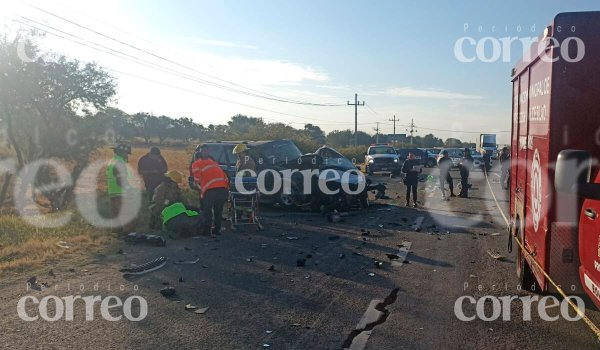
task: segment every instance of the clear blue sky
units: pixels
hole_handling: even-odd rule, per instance
[[[404,125],[414,118],[417,125],[426,128],[493,131],[510,129],[511,84],[509,75],[514,62],[522,55],[520,47],[512,47],[511,62],[459,62],[454,53],[454,44],[460,37],[469,36],[476,40],[489,36],[499,39],[503,37],[537,37],[558,12],[600,10],[599,2],[593,0],[557,1],[373,1],[130,1],[117,2],[57,2],[55,7],[39,1],[39,6],[84,23],[98,30],[115,33],[115,26],[137,36],[120,38],[142,47],[148,43],[139,37],[185,52],[185,58],[156,47],[152,50],[216,76],[277,95],[314,102],[345,103],[356,92],[371,108],[361,108],[359,116],[360,129],[371,132],[378,120],[383,133],[391,133],[392,124],[387,121],[394,113]],[[307,118],[293,117],[169,91],[163,86],[141,85],[169,98],[169,103],[160,102],[160,98],[133,97],[141,89],[126,77],[122,77],[119,105],[129,112],[145,110],[177,116],[190,116],[201,122],[225,122],[231,114],[238,112],[293,124],[298,128],[305,122],[322,123],[325,130],[353,128],[353,107],[301,107],[239,96],[208,87],[191,87],[174,79],[171,83],[254,106]],[[52,17],[29,9],[27,15],[71,28]],[[91,57],[110,67],[123,69],[118,62],[105,60],[97,53]],[[470,140],[475,134],[454,135],[447,132],[433,132],[442,137],[457,136]],[[86,59],[84,50],[67,48],[70,54]],[[189,57],[197,54],[203,57],[196,62]],[[234,73],[241,67],[247,68],[238,76]],[[430,131],[423,129],[417,134],[424,135]],[[506,142],[508,137],[500,137],[500,142]]]

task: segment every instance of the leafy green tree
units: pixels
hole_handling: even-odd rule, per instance
[[[95,64],[82,64],[76,60],[72,60],[62,56],[47,54],[41,57],[32,35],[11,40],[6,37],[0,37],[0,118],[20,168],[38,159],[53,159],[63,161],[69,165],[73,177],[77,178],[88,163],[90,154],[105,141],[98,135],[103,132],[93,125],[99,112],[103,112],[116,93],[116,84],[112,76]],[[72,195],[73,185],[55,190],[49,190],[42,193],[49,199],[53,209],[62,209],[69,201]],[[56,175],[51,168],[46,166],[37,174],[36,181],[40,183],[55,183]],[[18,55],[18,46],[23,44],[28,57],[38,57],[35,61],[23,60]],[[4,201],[0,197],[0,204]]]

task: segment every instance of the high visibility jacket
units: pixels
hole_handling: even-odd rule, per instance
[[[123,158],[117,155],[115,155],[110,161],[107,167],[106,173],[107,179],[108,195],[121,195],[123,192],[123,188],[119,185],[115,171],[117,164],[121,163],[122,166],[125,166],[127,164]],[[127,168],[127,182],[131,183],[132,176],[131,172],[129,168]]]
[[[224,171],[220,168],[218,163],[211,159],[199,159],[192,164],[191,171],[196,183],[200,186],[201,192],[201,199],[207,190],[217,188],[229,188],[229,181]]]
[[[163,220],[163,224],[165,224],[173,218],[178,216],[182,214],[185,214],[190,217],[197,216],[199,215],[199,213],[191,210],[187,210],[185,206],[180,202],[178,202],[166,207],[162,211],[161,216]]]

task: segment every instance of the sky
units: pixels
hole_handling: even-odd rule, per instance
[[[417,136],[431,133],[442,138],[454,137],[474,142],[480,133],[497,133],[499,143],[509,143],[511,120],[511,92],[510,71],[524,51],[519,39],[509,46],[493,48],[504,38],[524,39],[539,36],[557,13],[599,10],[600,6],[596,0],[494,1],[294,1],[290,0],[216,1],[140,1],[136,0],[72,1],[1,1],[0,24],[26,29],[34,26],[47,32],[40,42],[40,47],[86,62],[95,61],[116,77],[119,85],[115,106],[129,113],[146,112],[173,117],[189,117],[204,125],[225,123],[237,113],[263,118],[268,122],[282,122],[301,129],[306,122],[318,125],[327,132],[354,128],[354,107],[346,104],[354,101],[354,93],[365,106],[358,107],[358,129],[374,134],[376,126],[384,135],[393,133],[391,118],[396,117],[396,133],[406,133],[407,125],[414,121]]]

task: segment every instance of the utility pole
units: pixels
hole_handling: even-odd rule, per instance
[[[395,138],[396,132],[396,121],[400,121],[399,120],[398,118],[397,120],[394,114],[393,119],[390,119],[388,120],[393,122],[393,134]]]
[[[412,147],[413,141],[413,134],[418,131],[415,128],[414,119],[411,118],[410,129],[407,129],[408,132],[410,132],[410,141]]]
[[[376,122],[377,126],[375,129],[376,133],[376,144],[380,143],[379,142],[379,122]]]
[[[358,111],[357,107],[360,106],[364,106],[365,104],[365,102],[359,103],[358,100],[357,94],[355,94],[355,100],[354,104],[351,104],[348,100],[347,104],[355,107],[355,134],[355,146],[359,145],[358,144],[357,123],[357,111]]]

